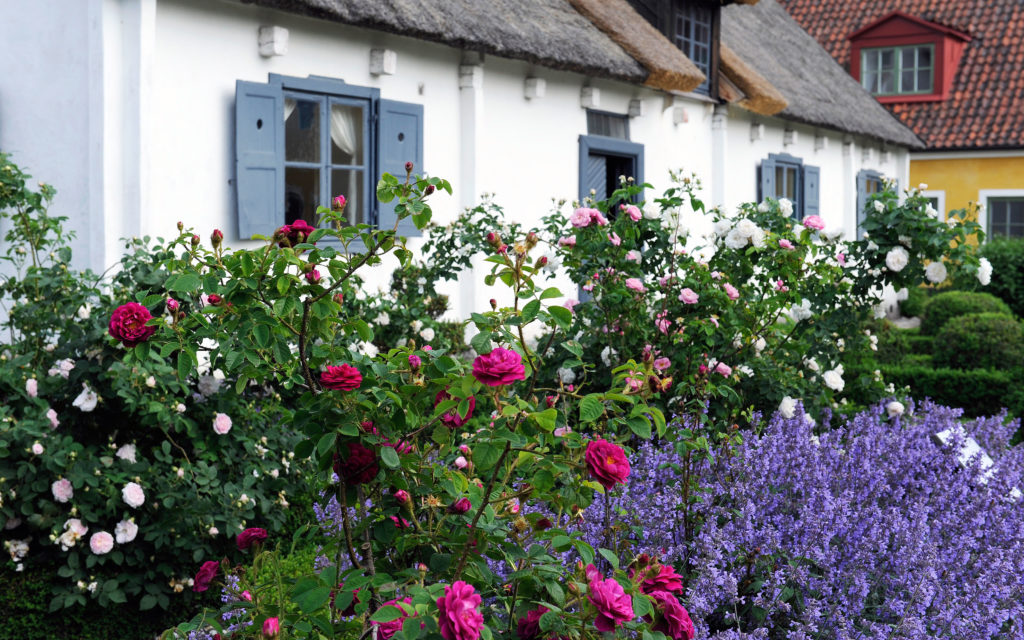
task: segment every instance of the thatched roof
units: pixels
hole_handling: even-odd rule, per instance
[[[453,47],[527,61],[547,67],[642,84],[649,78],[648,70],[564,0],[240,0],[245,3],[267,7],[308,16],[445,44]]]
[[[723,42],[720,46],[720,71],[742,94],[736,103],[740,106],[753,112],[763,115],[775,115],[787,107],[788,103],[784,96],[760,74],[743,61],[736,53]]]
[[[650,74],[644,83],[648,86],[664,90],[691,91],[699,86],[705,79],[704,74],[675,46],[659,31],[645,19],[625,0],[569,0],[574,8],[599,28],[646,68]]]
[[[728,6],[722,8],[722,43],[726,45],[784,96],[789,105],[778,113],[778,117],[864,136],[917,149],[923,147],[921,140],[909,129],[893,117],[810,36],[803,30],[775,0],[762,0],[754,6]]]

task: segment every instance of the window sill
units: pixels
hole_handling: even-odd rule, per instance
[[[898,95],[874,96],[879,103],[884,104],[919,103],[932,102],[941,102],[948,97],[941,94],[935,93],[933,94],[912,94]]]

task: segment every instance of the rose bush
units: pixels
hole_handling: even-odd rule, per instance
[[[108,608],[122,603],[135,616],[138,609],[180,607],[192,597],[189,585],[198,559],[233,555],[233,535],[253,523],[278,534],[293,531],[311,502],[303,490],[308,464],[293,455],[298,436],[287,427],[288,406],[278,390],[236,387],[236,380],[204,366],[203,372],[177,365],[176,350],[155,348],[151,338],[183,313],[223,313],[175,291],[170,297],[162,286],[168,276],[159,264],[170,255],[163,245],[128,240],[127,253],[112,278],[75,270],[64,220],[47,211],[54,192],[47,184],[32,188],[27,175],[0,153],[0,217],[5,233],[0,295],[5,343],[0,355],[0,540],[14,548],[9,565],[0,565],[0,580],[15,582],[9,572],[33,574],[23,579],[43,583],[51,609],[90,604]]]

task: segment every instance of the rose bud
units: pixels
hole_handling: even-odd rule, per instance
[[[399,490],[394,493],[395,500],[403,505],[408,504],[411,499],[410,495],[407,491],[403,490]]]
[[[177,224],[177,228],[179,231],[179,232],[183,231],[183,228],[184,226],[182,221],[178,221]]]
[[[547,395],[545,399],[546,406],[550,408],[554,407],[557,401],[557,396],[553,395]]]
[[[198,246],[200,242],[200,239],[198,235],[193,235],[191,239],[191,242],[192,246]]]
[[[344,195],[337,195],[332,200],[332,210],[340,212],[346,207],[347,201]]]
[[[539,268],[543,267],[548,263],[548,259],[547,256],[542,256],[538,259],[537,263],[537,267]]]
[[[507,254],[508,245],[506,244],[501,244],[497,249],[497,253],[503,255]]]
[[[548,529],[550,529],[553,525],[552,521],[546,517],[542,517],[535,522],[534,527],[536,530],[541,531]]]
[[[467,446],[469,445],[461,444],[463,445],[459,445],[459,451],[465,455],[470,455],[471,453],[471,449]]]
[[[497,309],[497,303],[496,299],[491,298],[493,299],[490,299],[490,305],[493,311]]]
[[[496,233],[492,231],[487,234],[486,239],[488,243],[494,246],[499,246],[501,243],[501,237]]]
[[[527,234],[526,239],[526,243],[528,247],[532,249],[533,247],[537,245],[538,241],[538,235],[532,231]]]
[[[334,295],[334,300],[340,305],[344,304],[344,294],[340,293],[338,293]]]
[[[453,514],[464,514],[470,510],[471,504],[468,498],[463,497],[458,499],[448,507],[448,511]]]
[[[168,298],[166,301],[166,305],[167,309],[171,312],[176,312],[179,308],[179,303],[176,299],[172,298]]]
[[[413,372],[417,372],[420,368],[422,363],[421,358],[414,354],[410,354],[408,358],[409,363],[411,368]]]
[[[427,565],[421,562],[417,565],[417,569],[421,574],[425,574],[429,571]]]
[[[224,235],[222,231],[218,229],[214,229],[211,235],[211,243],[214,248],[219,247],[223,241]]]
[[[430,195],[434,193],[435,189],[434,185],[428,185],[425,189],[424,194],[426,195]]]
[[[413,169],[414,165],[411,161],[407,161],[405,164],[405,169],[407,173],[411,173]]]
[[[362,421],[359,426],[363,432],[368,433],[376,433],[376,430],[372,421]]]
[[[305,278],[310,284],[315,284],[321,279],[321,275],[319,271],[315,267],[303,273]]]
[[[217,294],[209,294],[207,297],[209,304],[214,306],[218,306],[223,303],[223,298]]]

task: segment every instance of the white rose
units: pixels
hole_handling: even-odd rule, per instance
[[[942,261],[935,261],[928,264],[925,270],[925,274],[928,281],[937,284],[944,282],[948,277],[947,269]]]
[[[133,444],[127,444],[119,448],[116,452],[115,456],[131,463],[136,463],[136,446]]]
[[[938,211],[929,203],[928,203],[925,209],[925,213],[931,218],[936,219],[939,217]]]
[[[606,346],[602,351],[600,355],[603,362],[607,366],[612,366],[612,359],[615,358],[617,359],[618,354],[609,346]]]
[[[842,377],[842,373],[837,368],[825,372],[822,376],[824,382],[826,386],[838,392],[842,391],[845,385],[845,383]]]
[[[91,304],[87,303],[81,306],[80,306],[76,313],[77,317],[82,320],[86,320],[90,319],[91,315]]]
[[[885,263],[888,269],[893,272],[898,272],[905,268],[909,261],[909,253],[902,247],[894,247],[888,251],[885,259]]]
[[[435,332],[433,328],[428,327],[420,331],[420,336],[425,340],[429,341],[433,340],[435,336]]]
[[[816,361],[816,360],[812,358],[807,358],[809,359],[804,359],[804,364],[806,368],[813,372],[817,372],[820,371],[820,367]]]
[[[780,211],[785,217],[790,217],[793,213],[793,203],[789,199],[785,198],[781,198],[778,202]]]
[[[145,503],[145,495],[142,487],[138,484],[134,482],[129,482],[122,488],[122,497],[125,503],[133,508],[137,508],[141,506]]]
[[[795,414],[797,406],[794,398],[787,396],[786,395],[780,403],[778,410],[784,419],[792,419]]]
[[[719,237],[725,236],[729,232],[732,227],[732,221],[728,219],[722,219],[715,222],[713,226],[714,233]]]
[[[136,538],[138,531],[138,527],[132,520],[122,520],[116,525],[114,530],[116,542],[119,544],[123,544],[131,542]]]
[[[379,350],[373,343],[364,341],[357,344],[357,350],[365,354],[371,358],[375,358],[379,354]]]
[[[880,200],[876,200],[873,202],[873,206],[876,212],[881,213],[885,210],[885,206]]]
[[[726,236],[724,242],[726,246],[732,249],[737,250],[744,248],[747,245],[748,237],[744,235],[737,229],[732,229]]]
[[[754,344],[755,351],[757,355],[760,355],[762,351],[766,348],[766,340],[762,337],[758,337]]]
[[[770,209],[770,205],[767,201],[763,201],[757,205],[757,210],[762,213],[767,213]]]
[[[374,321],[377,325],[386,326],[390,324],[390,319],[389,315],[385,312],[380,312],[376,317]]]
[[[896,401],[892,401],[887,404],[886,409],[888,415],[891,418],[903,415],[905,411],[905,406],[900,402]]]
[[[986,286],[990,284],[993,271],[992,263],[988,259],[984,257],[980,259],[977,274],[978,281],[982,286]]]
[[[422,321],[418,320],[414,320],[410,323],[410,327],[414,333],[418,333],[423,325]]]
[[[83,412],[91,412],[96,408],[98,401],[98,395],[90,389],[86,383],[83,383],[83,390],[76,398],[73,402],[72,405],[78,408]]]
[[[563,384],[573,384],[576,379],[576,375],[570,368],[560,367],[557,371],[558,380]]]
[[[800,304],[792,307],[789,312],[790,317],[792,318],[794,322],[799,322],[802,320],[809,319],[812,315],[810,308],[812,303],[807,299],[803,299]]]

